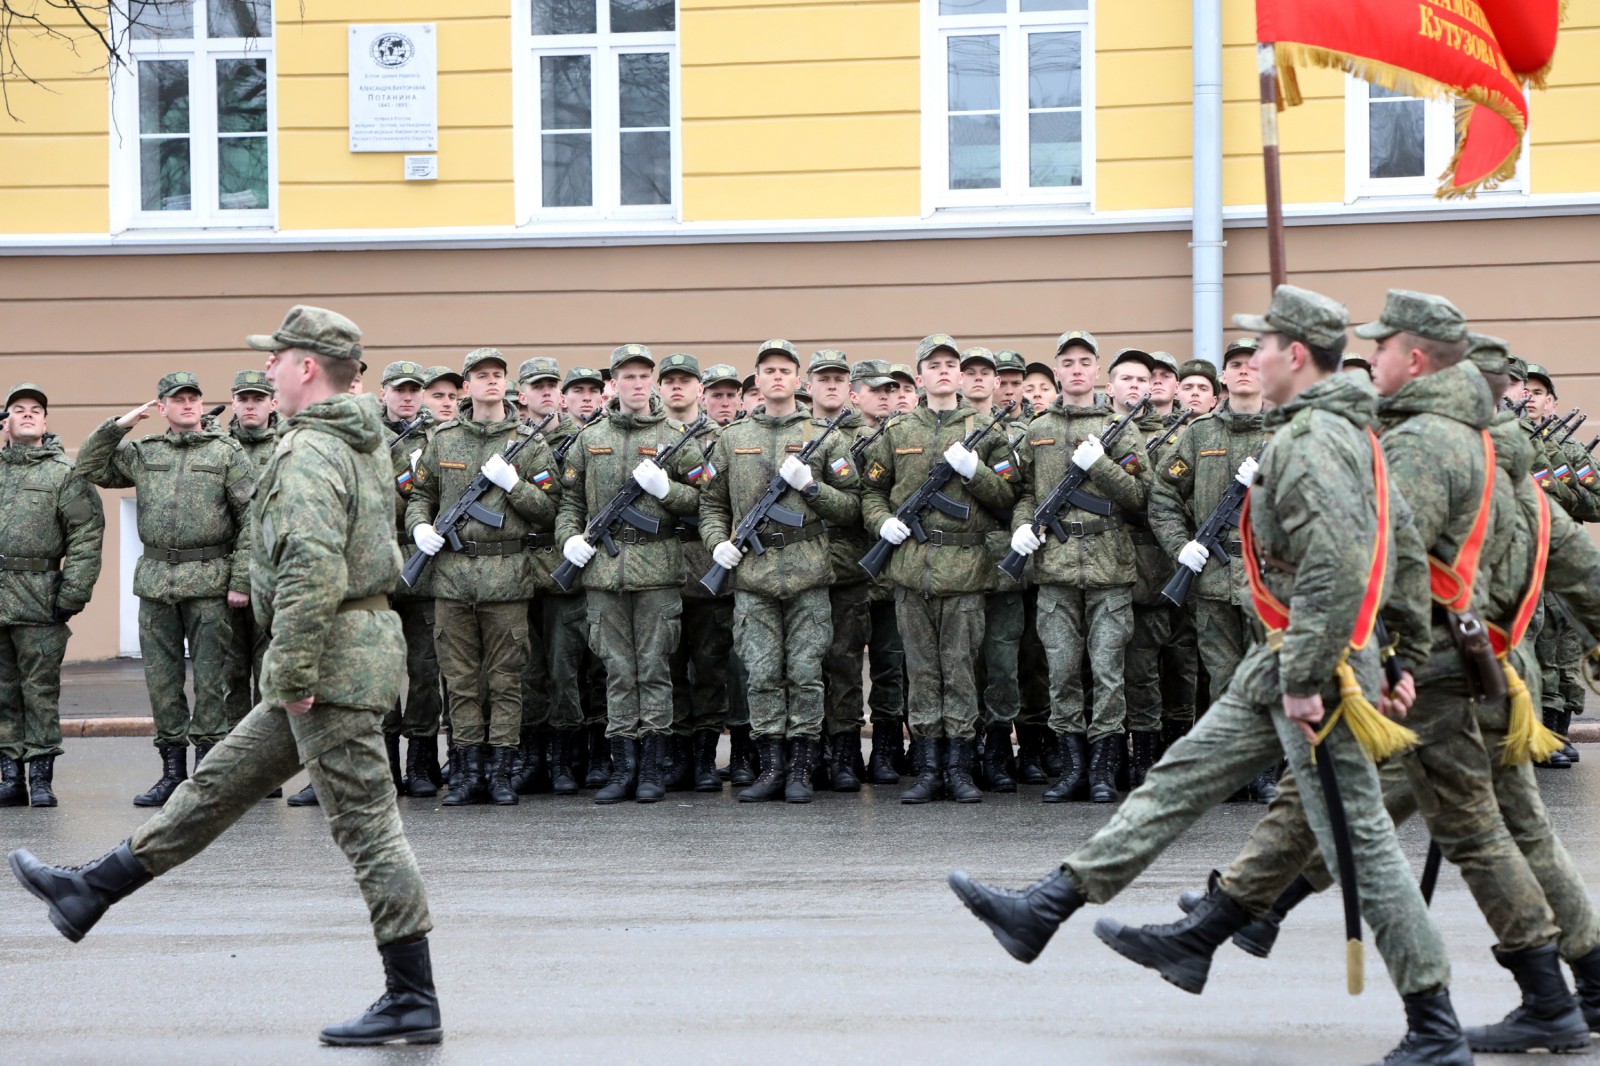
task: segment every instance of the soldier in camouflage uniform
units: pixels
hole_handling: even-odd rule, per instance
[[[605,665],[611,777],[595,796],[596,803],[611,804],[632,797],[643,803],[663,799],[666,740],[672,727],[673,705],[670,659],[680,637],[685,566],[675,527],[677,517],[697,511],[700,493],[687,476],[704,465],[693,445],[678,451],[666,469],[654,459],[683,436],[684,426],[666,417],[664,405],[651,388],[655,362],[648,347],[628,343],[613,350],[609,367],[618,395],[607,403],[604,416],[584,431],[560,470],[564,491],[556,533],[567,561],[584,570],[589,644]],[[590,519],[603,510],[631,478],[644,490],[632,506],[659,523],[655,534],[624,523],[611,532],[618,553],[598,552],[583,536]]]
[[[381,742],[381,720],[398,695],[404,657],[401,629],[385,596],[398,578],[400,559],[393,540],[392,478],[377,414],[345,393],[360,349],[360,332],[350,320],[324,309],[294,307],[274,335],[248,337],[250,346],[272,352],[267,367],[287,422],[262,478],[252,517],[252,607],[270,639],[261,680],[263,699],[217,747],[165,807],[112,852],[76,870],[46,865],[24,850],[10,854],[11,869],[27,888],[50,907],[52,923],[70,940],[79,941],[113,903],[198,854],[265,795],[304,766],[321,794],[332,836],[350,861],[367,906],[387,977],[386,995],[356,1019],[321,1030],[324,1044],[437,1043],[442,1031],[426,936],[432,928],[424,886],[402,828]]]
[[[717,564],[733,571],[735,644],[749,677],[748,696],[752,734],[760,754],[761,771],[754,784],[738,795],[742,803],[783,798],[792,803],[810,803],[824,717],[824,659],[832,639],[828,588],[833,577],[829,529],[851,527],[859,519],[858,481],[846,438],[833,433],[805,463],[798,455],[819,431],[795,399],[802,363],[792,343],[771,339],[758,348],[755,371],[763,409],[723,429],[712,452],[710,477],[701,494],[701,537]],[[766,552],[745,554],[729,538],[777,475],[789,485],[778,504],[801,517],[799,527],[768,521],[757,531]]]
[[[964,437],[994,421],[977,413],[960,395],[960,349],[949,335],[937,334],[924,338],[917,347],[917,366],[928,401],[894,421],[864,455],[862,514],[867,531],[897,546],[883,574],[895,585],[896,613],[910,679],[909,718],[916,783],[901,795],[901,802],[921,805],[947,792],[957,802],[980,802],[983,796],[973,780],[978,712],[976,661],[983,645],[985,596],[996,585],[989,539],[1013,504],[1016,474],[1002,425],[983,436],[975,451],[963,444]],[[932,508],[919,517],[929,539],[919,543],[896,512],[942,459],[955,472],[942,488],[945,496],[969,509],[965,520]]]
[[[1215,367],[1208,361],[1201,359],[1190,359],[1179,366],[1178,401],[1180,406],[1194,409],[1198,415],[1210,413],[1217,405],[1217,377]]]
[[[1071,331],[1059,337],[1056,372],[1063,391],[1058,401],[1030,422],[1023,450],[1023,478],[1013,521],[1012,549],[1034,557],[1035,577],[1040,586],[1037,627],[1048,659],[1051,694],[1050,726],[1064,751],[1061,775],[1042,798],[1049,803],[1086,798],[1108,803],[1120,797],[1114,784],[1121,759],[1126,711],[1125,650],[1132,634],[1132,599],[1136,557],[1124,515],[1145,506],[1148,478],[1141,435],[1130,425],[1107,453],[1099,437],[1120,415],[1112,408],[1095,405],[1094,386],[1101,373],[1097,343],[1086,331]],[[1035,507],[1067,474],[1069,463],[1087,472],[1082,491],[1110,502],[1114,511],[1103,517],[1071,506],[1060,514],[1067,540],[1034,526]],[[1086,662],[1094,677],[1093,721],[1087,720],[1081,678]],[[1123,362],[1118,373],[1133,375],[1140,394],[1148,383],[1147,371],[1136,362]],[[1118,389],[1132,395],[1132,385]]]
[[[1276,601],[1293,605],[1280,641],[1258,644],[1245,655],[1228,689],[1156,765],[1104,828],[1036,884],[1018,894],[996,890],[958,871],[949,877],[952,889],[1018,959],[1032,961],[1061,923],[1086,902],[1104,903],[1117,895],[1196,819],[1243,784],[1278,750],[1289,756],[1299,788],[1281,793],[1277,807],[1296,802],[1325,855],[1334,855],[1334,840],[1318,775],[1310,762],[1318,723],[1327,730],[1315,751],[1337,777],[1364,915],[1406,1008],[1410,1031],[1385,1061],[1393,1066],[1469,1065],[1472,1057],[1448,997],[1449,960],[1383,806],[1377,770],[1342,715],[1330,723],[1325,717],[1339,700],[1338,663],[1347,662],[1364,694],[1378,695],[1381,671],[1376,641],[1349,648],[1368,588],[1378,521],[1370,429],[1376,426],[1376,397],[1369,382],[1336,372],[1348,319],[1342,306],[1309,290],[1279,285],[1266,316],[1236,316],[1235,325],[1262,334],[1257,357],[1267,399],[1276,404],[1266,419],[1279,430],[1262,458],[1248,513],[1259,554],[1285,564],[1263,568],[1261,580]],[[1102,918],[1094,931],[1109,945],[1194,993],[1204,988],[1208,952],[1249,923],[1268,904],[1239,902],[1244,890],[1224,875],[1189,916],[1169,926],[1140,929]],[[1426,574],[1419,544],[1404,539],[1405,501],[1393,491],[1387,573]],[[1428,638],[1425,599],[1390,604],[1391,633],[1413,648]]]
[[[229,728],[225,704],[225,650],[229,642],[228,609],[248,606],[250,582],[248,513],[257,473],[242,445],[218,429],[201,428],[202,404],[199,380],[192,372],[180,371],[164,375],[158,384],[158,398],[96,428],[81,447],[76,466],[80,476],[103,488],[136,488],[138,499],[138,532],[145,549],[135,568],[133,591],[139,598],[140,645],[163,770],[160,780],[134,801],[137,806],[161,806],[187,774],[186,745],[196,746],[196,765]],[[170,427],[168,432],[131,442],[121,439],[158,404]],[[184,692],[186,639],[195,671],[195,703],[192,721]]]
[[[527,602],[534,594],[536,562],[527,550],[527,534],[548,530],[556,515],[559,489],[548,446],[520,421],[506,397],[508,363],[498,349],[479,348],[466,355],[462,371],[472,414],[438,426],[419,460],[404,515],[413,543],[426,555],[437,556],[429,567],[435,599],[435,642],[440,670],[448,683],[453,740],[461,752],[462,772],[458,786],[452,784],[443,804],[455,806],[492,800],[502,806],[518,802],[511,780],[521,729],[521,676],[529,653]],[[498,529],[468,517],[456,527],[462,549],[443,551],[447,540],[432,524],[480,473],[493,485],[478,503],[504,516]],[[501,454],[515,440],[531,438],[511,463]]]
[[[432,413],[435,425],[456,418],[459,394],[463,383],[461,376],[448,366],[430,366],[424,371],[423,403]]]
[[[0,597],[0,806],[54,807],[53,764],[62,751],[59,709],[60,671],[70,633],[67,622],[85,607],[100,573],[104,518],[98,492],[74,470],[58,439],[47,427],[48,398],[39,386],[24,382],[7,391],[4,409],[9,415],[0,435]],[[21,779],[26,764],[27,786]]]
[[[233,416],[228,434],[242,445],[258,474],[271,456],[277,435],[276,403],[271,386],[262,370],[243,370],[235,375],[232,391]],[[259,699],[259,677],[267,636],[255,626],[252,608],[247,607],[229,609],[230,639],[227,650],[225,706],[229,727],[241,720]]]

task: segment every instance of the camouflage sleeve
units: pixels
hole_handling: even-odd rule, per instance
[[[1031,431],[1019,442],[1018,453],[1021,468],[1011,526],[1013,532],[1033,522],[1037,504],[1036,465],[1033,455],[1032,435]]]
[[[979,462],[972,478],[963,480],[965,487],[983,507],[991,512],[1004,514],[1014,506],[1015,494],[1010,483],[993,468],[1008,454],[1006,432],[1002,424],[985,436],[978,449]]]
[[[864,468],[861,474],[861,517],[869,538],[876,537],[883,523],[894,514],[890,495],[894,482],[894,459],[893,436],[895,429],[892,425],[866,451],[862,458]]]
[[[1600,496],[1584,485],[1578,474],[1589,458],[1581,444],[1574,441],[1568,441],[1558,447],[1562,455],[1562,475],[1577,501],[1570,513],[1573,518],[1581,522],[1591,522],[1600,521]]]
[[[1147,503],[1148,522],[1162,549],[1170,557],[1175,558],[1194,533],[1203,518],[1190,513],[1194,484],[1194,454],[1193,433],[1183,433],[1165,453],[1152,473]]]
[[[411,531],[421,524],[432,524],[439,511],[437,456],[435,443],[430,439],[418,461],[412,481],[412,488],[406,502],[403,524],[409,541]]]
[[[1442,454],[1440,442],[1415,427],[1414,419],[1387,432],[1380,439],[1388,465],[1391,485],[1403,493],[1411,510],[1413,524],[1424,551],[1432,553],[1448,531],[1451,498],[1466,498],[1469,491],[1475,500],[1483,485],[1460,484],[1460,474],[1481,458],[1481,451],[1475,451],[1471,457]]]
[[[237,531],[230,560],[229,591],[249,595],[251,591],[250,566],[252,539],[250,508],[255,491],[256,468],[241,444],[232,438],[224,438],[228,448],[229,466],[224,478],[224,494]]]
[[[720,435],[712,449],[709,461],[715,472],[708,480],[703,481],[699,496],[699,533],[702,541],[708,550],[730,538],[733,525],[729,492],[731,469],[725,435]]]
[[[565,458],[565,465],[560,474],[562,489],[555,526],[555,537],[558,545],[563,545],[569,539],[584,532],[588,521],[586,489],[585,485],[586,453],[584,446],[580,443],[569,450]]]
[[[811,502],[812,509],[826,521],[837,526],[854,525],[860,517],[859,478],[851,465],[849,435],[836,435],[814,454],[811,461],[812,474],[819,487],[817,498]]]
[[[691,479],[690,474],[701,465],[699,445],[691,439],[672,457],[667,497],[661,501],[664,510],[676,517],[697,514],[700,506],[700,491]],[[679,433],[683,432],[683,427],[678,427]]]
[[[133,443],[122,440],[127,431],[120,428],[113,417],[100,424],[89,436],[81,447],[75,463],[76,473],[91,483],[107,489],[134,487],[138,460]]]
[[[1556,474],[1563,461],[1548,441],[1534,440],[1533,445],[1535,456],[1533,473],[1544,489],[1561,508],[1571,514],[1581,505],[1573,484],[1561,480]]]
[[[1431,609],[1432,605],[1430,577],[1426,551],[1413,520],[1411,507],[1397,483],[1391,478],[1391,529],[1394,552],[1394,568],[1389,579],[1386,599],[1381,611],[1381,616],[1398,656],[1408,668],[1415,669],[1428,660],[1432,653]]]
[[[1149,479],[1143,451],[1142,439],[1137,429],[1130,424],[1110,450],[1093,464],[1088,472],[1088,478],[1105,498],[1126,511],[1138,512],[1145,509]]]
[[[105,525],[103,509],[98,492],[83,478],[72,475],[64,484],[59,498],[60,514],[66,533],[66,546],[62,580],[56,604],[67,611],[80,611],[88,603],[102,567],[102,547]]]
[[[520,516],[539,529],[550,529],[556,520],[560,497],[553,469],[553,458],[545,438],[536,436],[520,452],[515,463],[519,479],[508,495],[508,503]]]
[[[1560,595],[1578,621],[1589,630],[1591,636],[1600,635],[1600,551],[1579,523],[1572,520],[1558,508],[1551,506],[1551,523],[1549,549],[1545,580],[1545,591]]]

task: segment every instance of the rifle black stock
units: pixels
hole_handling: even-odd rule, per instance
[[[1225,529],[1238,527],[1239,516],[1248,488],[1234,477],[1229,483],[1218,503],[1195,532],[1194,539],[1205,547],[1209,553],[1226,563],[1230,558],[1221,538]],[[1161,597],[1175,606],[1183,606],[1198,574],[1180,562],[1173,576],[1161,590]],[[1251,456],[1258,460],[1266,448],[1264,442]]]
[[[206,412],[203,418],[207,420],[214,419],[220,416],[226,409],[227,405],[217,405]]]
[[[1566,431],[1562,438],[1556,443],[1563,445],[1570,439],[1586,420],[1587,414],[1581,414],[1578,418]]]
[[[423,425],[428,416],[420,411],[416,418],[402,426],[395,440],[391,442],[390,447],[391,452]]]
[[[1154,455],[1171,441],[1182,427],[1198,413],[1196,409],[1191,407],[1186,407],[1176,422],[1159,437],[1146,444],[1147,454]]]

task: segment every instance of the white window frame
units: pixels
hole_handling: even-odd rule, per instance
[[[1079,205],[1091,208],[1094,201],[1095,141],[1095,77],[1094,0],[1082,11],[1020,12],[1019,0],[1008,0],[1005,13],[939,15],[939,0],[922,0],[922,120],[924,216],[943,209]],[[1080,36],[1083,182],[1078,186],[1036,188],[1029,186],[1028,91],[1028,37],[1033,32],[1078,32]],[[948,40],[951,36],[1000,35],[1001,79],[1001,187],[990,189],[949,189],[948,76]]]
[[[513,122],[515,210],[518,227],[535,226],[542,222],[681,222],[683,195],[680,30],[621,34],[609,34],[610,0],[596,0],[596,34],[536,35],[532,34],[532,0],[511,0],[512,30]],[[543,207],[539,65],[541,56],[589,54],[591,62],[591,126],[593,201],[588,207]],[[619,55],[662,52],[668,56],[670,104],[669,117],[671,200],[665,205],[625,205],[620,202],[620,123],[618,89]],[[681,7],[673,21],[681,26]]]
[[[112,141],[110,155],[111,220],[113,233],[131,229],[276,229],[280,190],[278,175],[278,106],[274,41],[278,28],[278,1],[273,4],[273,38],[207,38],[205,0],[195,0],[195,37],[187,39],[136,40],[126,34],[126,63],[113,67],[111,94]],[[266,59],[267,88],[268,208],[248,210],[225,210],[212,206],[217,184],[216,145],[218,141],[216,97],[216,63],[217,59]],[[137,67],[141,59],[184,59],[189,62],[191,210],[184,211],[148,211],[141,208],[139,101]],[[113,16],[120,20],[118,5],[112,5]],[[206,106],[198,109],[195,102],[204,101]]]
[[[1414,177],[1370,178],[1369,105],[1371,100],[1369,82],[1347,75],[1345,90],[1345,157],[1346,161],[1345,202],[1395,200],[1435,200],[1440,176],[1446,169],[1455,151],[1455,105],[1453,100],[1424,98],[1424,174]],[[1515,175],[1492,190],[1479,191],[1476,200],[1524,197],[1530,192],[1528,140],[1525,133]],[[1466,204],[1472,200],[1447,201]]]

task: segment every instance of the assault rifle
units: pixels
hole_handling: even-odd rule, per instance
[[[908,496],[893,515],[906,525],[919,543],[927,542],[929,537],[921,522],[921,515],[931,507],[960,521],[966,521],[971,515],[970,505],[951,499],[942,491],[955,472],[950,464],[942,458],[932,468],[923,483]],[[897,545],[879,536],[877,541],[859,561],[859,565],[873,579],[881,574]],[[976,445],[1016,407],[1015,400],[997,412],[984,425],[976,427],[964,437],[961,443],[969,450],[976,451]]]
[[[619,526],[625,524],[652,537],[660,532],[660,520],[633,507],[644,490],[631,474],[624,484],[606,505],[590,520],[582,536],[590,546],[602,545],[609,556],[614,558],[621,553],[613,537]],[[702,413],[695,421],[684,428],[680,437],[662,449],[652,460],[665,471],[674,456],[695,437],[708,418]],[[551,574],[552,580],[564,591],[570,591],[579,576],[580,568],[564,560]]]
[[[1598,436],[1585,447],[1586,452],[1592,453],[1596,445],[1600,445],[1600,435],[1596,435]]]
[[[576,430],[553,451],[553,458],[556,466],[560,466],[575,443],[581,430],[594,422],[605,412],[603,406],[590,413],[588,418],[582,420]]]
[[[778,473],[771,480],[756,503],[741,518],[729,539],[741,552],[748,548],[755,555],[764,555],[766,548],[761,539],[760,530],[769,520],[793,528],[804,526],[804,515],[779,505],[777,501],[792,486]],[[852,410],[845,406],[832,421],[828,422],[822,432],[806,444],[796,456],[803,463],[808,463],[825,440]],[[728,569],[715,562],[700,580],[700,585],[713,595],[719,595],[729,573]]]
[[[1242,506],[1249,489],[1235,478],[1231,479],[1220,500],[1195,532],[1194,540],[1204,546],[1211,555],[1227,563],[1230,557],[1223,543],[1223,532],[1229,528],[1237,528]],[[1175,606],[1183,607],[1198,573],[1179,563],[1172,577],[1160,592],[1162,598]],[[1265,448],[1264,443],[1251,457],[1259,460]]]
[[[1538,439],[1547,427],[1551,425],[1556,419],[1557,415],[1550,415],[1528,430],[1533,439]]]
[[[1569,427],[1564,435],[1557,443],[1563,445],[1571,438],[1587,418],[1587,414],[1581,414],[1575,422]]]
[[[1154,439],[1146,444],[1147,454],[1154,455],[1162,448],[1172,441],[1180,429],[1199,412],[1193,407],[1186,407],[1176,422],[1159,437]]]
[[[1502,409],[1507,410],[1516,416],[1521,416],[1531,400],[1531,396],[1525,395],[1523,399],[1515,404],[1512,404],[1508,397],[1502,399],[1501,404]]]
[[[480,470],[457,500],[435,518],[434,528],[446,541],[450,550],[460,552],[464,546],[459,534],[460,528],[469,517],[495,529],[503,527],[505,516],[482,505],[480,500],[494,484]],[[500,455],[507,464],[512,464],[523,449],[536,438],[555,415],[546,416],[527,436],[517,434]],[[402,579],[408,588],[414,588],[432,557],[419,550],[410,557],[402,571]]]
[[[1541,431],[1536,431],[1534,435],[1535,439],[1548,439],[1564,429],[1572,419],[1580,413],[1579,407],[1574,407],[1568,414],[1555,421],[1551,424],[1549,418]]]
[[[855,466],[859,468],[867,449],[884,433],[893,417],[892,413],[880,419],[878,427],[869,434],[857,437],[850,446],[851,457]]]
[[[429,418],[429,414],[422,411],[411,421],[401,427],[395,440],[391,442],[390,447],[391,452],[396,448],[413,433],[424,425],[425,421]]]
[[[1032,524],[1036,531],[1050,530],[1064,543],[1069,536],[1060,519],[1060,514],[1069,507],[1076,507],[1103,517],[1111,515],[1114,509],[1109,501],[1089,494],[1081,488],[1088,475],[1085,470],[1069,462],[1066,474],[1036,507]],[[1106,428],[1099,438],[1108,453],[1111,446],[1139,416],[1150,401],[1148,392],[1136,402],[1126,414]],[[1013,548],[998,565],[1004,573],[1016,580],[1021,580],[1027,557]]]
[[[225,411],[227,405],[217,405],[204,414],[203,420],[215,419]]]

